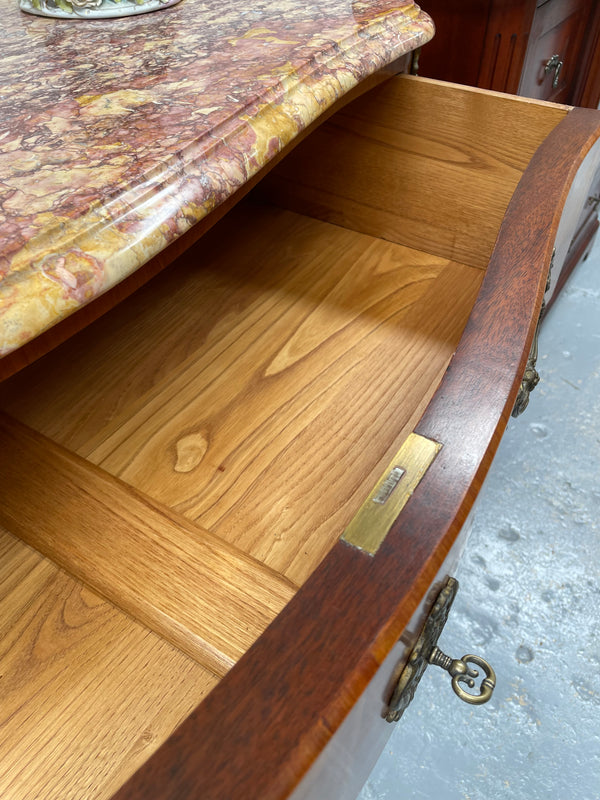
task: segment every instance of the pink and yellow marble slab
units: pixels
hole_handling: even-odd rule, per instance
[[[312,121],[361,80],[429,40],[433,34],[431,19],[409,0],[187,0],[155,14],[116,20],[65,21],[27,15],[19,10],[17,0],[0,0],[0,341],[0,355],[8,354],[127,277],[232,194]]]

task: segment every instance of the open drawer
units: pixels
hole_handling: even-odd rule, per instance
[[[0,432],[2,683],[0,794],[13,800],[219,798],[331,797],[308,772],[369,685],[379,687],[361,721],[382,747],[389,677],[406,655],[398,637],[418,628],[437,581],[446,575],[462,528],[516,399],[537,323],[553,250],[571,239],[559,226],[565,201],[584,203],[598,156],[598,116],[587,112],[403,76],[391,79],[330,118],[279,164],[250,194],[162,274],[73,338],[2,384]],[[404,472],[389,494],[404,498],[383,521],[369,518],[367,540],[341,541],[376,485],[396,462]],[[373,746],[346,783],[336,782],[338,796],[351,796],[377,754]]]

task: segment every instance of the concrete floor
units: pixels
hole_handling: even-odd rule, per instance
[[[452,692],[445,672],[430,666],[415,696],[359,797],[365,800],[600,800],[600,243],[596,244],[587,261],[580,265],[549,312],[542,327],[538,364],[541,380],[524,415],[510,423],[475,510],[473,529],[459,569],[460,590],[439,644],[452,658],[474,651],[492,662],[499,682],[491,702],[477,709],[462,703]]]

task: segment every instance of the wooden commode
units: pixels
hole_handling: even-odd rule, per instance
[[[63,21],[22,15],[14,3],[1,0],[10,37],[0,60],[6,87],[6,123],[0,143],[0,331],[2,342],[0,401],[0,796],[12,800],[186,800],[354,798],[393,728],[385,718],[397,681],[431,609],[436,613],[467,532],[464,526],[522,385],[553,260],[548,301],[561,274],[600,160],[600,120],[596,112],[409,76],[410,53],[434,35],[430,18],[411,2],[325,0],[316,8],[302,4],[182,3],[143,17],[105,21]]]

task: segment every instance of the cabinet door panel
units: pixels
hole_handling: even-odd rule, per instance
[[[447,0],[427,0],[421,4],[435,21],[435,37],[424,47],[419,60],[418,72],[420,76],[445,80],[465,85],[478,86],[481,60],[486,56],[484,46],[491,4],[491,0],[462,0],[459,11]]]
[[[529,46],[519,89],[519,94],[539,99],[562,103],[571,102],[586,23],[590,10],[589,0],[549,0],[537,9],[531,33]],[[554,56],[555,66],[545,69]]]

